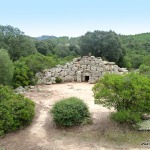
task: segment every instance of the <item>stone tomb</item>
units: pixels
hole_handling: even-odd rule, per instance
[[[38,84],[49,84],[56,83],[56,77],[57,77],[61,78],[63,82],[85,82],[94,83],[98,81],[105,73],[108,73],[113,74],[111,73],[121,74],[129,71],[125,68],[121,68],[114,63],[115,62],[111,62],[103,61],[100,56],[97,58],[93,56],[84,56],[81,58],[82,57],[76,58],[74,58],[73,61],[62,66],[63,65],[57,65],[55,68],[47,69],[42,72],[37,73],[36,76],[38,79]]]

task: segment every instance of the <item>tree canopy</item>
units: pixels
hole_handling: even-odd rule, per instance
[[[143,62],[145,56],[150,55],[150,33],[141,33],[143,34],[131,35],[119,35],[119,36],[121,40],[121,42],[123,46],[126,50],[126,56],[124,62],[125,60],[125,64],[124,65],[130,69],[130,68],[134,68],[138,69],[139,67]]]
[[[117,64],[122,60],[124,55],[125,55],[125,51],[122,46],[119,38],[116,33],[111,31],[107,32],[103,31],[96,31],[92,32],[88,32],[83,36],[80,39],[80,43],[81,53],[82,57],[84,55],[88,55],[90,53],[95,56],[97,57],[101,57],[108,60],[109,61],[113,61],[117,63]]]
[[[14,69],[13,62],[11,61],[7,51],[4,49],[0,49],[0,84],[6,85],[10,85],[11,82],[13,77],[14,71]]]
[[[116,111],[114,116],[116,121],[123,123],[124,122],[134,123],[135,122],[139,122],[143,114],[148,113],[149,115],[150,111],[150,79],[144,76],[137,73],[130,73],[122,75],[116,74],[107,74],[93,87],[95,101],[97,104],[101,104],[105,107],[109,108],[113,107]]]
[[[29,37],[25,36],[24,33],[17,28],[15,28],[11,26],[4,26],[0,25],[0,48],[2,48],[7,49],[9,54],[10,54],[10,58],[13,60],[17,60],[22,56],[27,56],[36,52],[38,51],[36,50],[34,41]]]

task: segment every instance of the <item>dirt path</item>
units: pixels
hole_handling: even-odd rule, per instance
[[[108,117],[110,110],[98,105],[94,105],[94,100],[92,90],[93,85],[86,83],[66,83],[64,84],[46,85],[40,86],[30,92],[26,92],[24,95],[32,99],[36,104],[36,115],[31,125],[24,129],[7,135],[3,138],[0,139],[0,150],[98,150],[121,149],[127,149],[126,147],[122,147],[115,145],[111,145],[105,141],[101,138],[103,133],[106,129],[111,127],[113,125],[109,121]],[[75,96],[80,98],[84,100],[88,104],[91,114],[92,114],[93,124],[84,126],[67,129],[57,129],[53,123],[52,118],[49,112],[50,109],[56,101],[60,100],[60,99],[69,97],[71,96]]]

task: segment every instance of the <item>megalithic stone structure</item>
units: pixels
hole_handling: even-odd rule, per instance
[[[125,68],[121,68],[118,66],[113,62],[103,61],[100,56],[97,58],[93,56],[84,56],[81,58],[82,57],[76,58],[74,58],[72,62],[67,63],[64,65],[57,65],[55,68],[47,69],[42,72],[37,73],[36,76],[38,79],[38,84],[51,84],[56,83],[56,77],[57,77],[61,78],[63,82],[84,82],[95,83],[106,73],[108,73],[113,74],[111,73],[122,74],[127,72],[129,71]]]

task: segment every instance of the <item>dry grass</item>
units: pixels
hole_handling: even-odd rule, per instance
[[[136,148],[143,147],[143,145],[141,144],[149,142],[149,144],[150,144],[150,132],[146,131],[138,131],[134,129],[131,126],[127,125],[122,125],[112,121],[109,117],[103,117],[100,121],[96,120],[96,123],[94,123],[90,125],[86,125],[78,127],[71,128],[65,129],[58,129],[58,127],[55,131],[56,134],[57,132],[57,137],[61,138],[61,139],[65,138],[74,140],[79,142],[83,142],[91,144],[99,144],[104,146],[105,148],[106,146],[110,147],[112,146],[117,148],[122,147],[120,148],[127,147],[138,147]],[[108,115],[104,113],[102,116]],[[149,146],[150,148],[150,145],[146,146]]]

